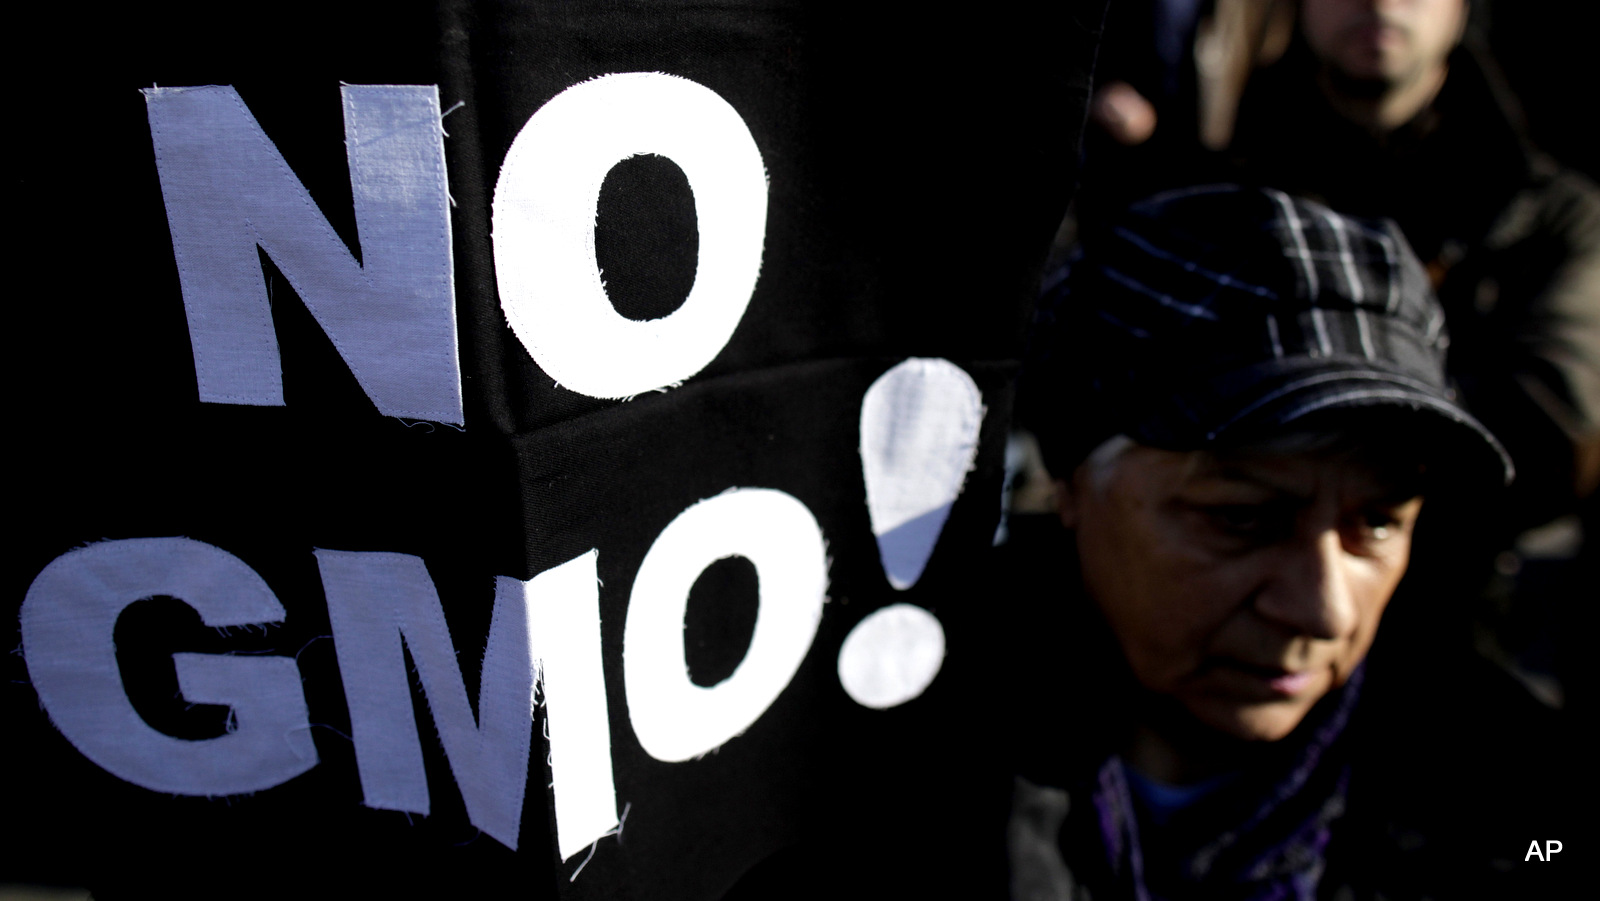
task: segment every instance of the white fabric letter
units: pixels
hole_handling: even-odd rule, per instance
[[[966,372],[946,359],[911,357],[887,371],[866,391],[860,415],[861,455],[869,515],[885,573],[892,587],[904,591],[919,580],[976,456],[980,430],[985,411],[979,389]]]
[[[318,764],[299,673],[292,657],[174,654],[180,690],[187,702],[230,705],[237,728],[219,737],[191,742],[153,730],[138,714],[126,696],[112,638],[117,619],[126,606],[148,597],[171,596],[195,608],[205,626],[230,627],[282,621],[286,611],[256,571],[228,552],[192,539],[173,537],[107,541],[70,551],[51,562],[32,582],[21,609],[22,642],[29,675],[52,722],[82,754],[117,777],[157,792],[215,796],[261,791],[283,783]]]
[[[216,86],[144,89],[148,116],[190,332],[202,402],[279,406],[284,404],[280,359],[256,246],[265,250],[286,276],[381,414],[462,425],[464,419],[456,341],[449,211],[437,88],[433,86],[348,86],[342,86],[347,152],[362,261],[358,264],[232,87]]]
[[[422,559],[398,553],[333,551],[316,549],[341,673],[347,697],[365,805],[428,814],[430,802],[401,643],[410,650],[438,733],[472,824],[511,849],[517,848],[531,739],[534,668],[530,654],[526,606],[520,592],[497,591],[483,664],[476,721],[473,715],[438,595]]]
[[[496,185],[492,216],[495,265],[502,306],[513,331],[541,368],[564,388],[598,398],[624,398],[685,380],[708,365],[727,343],[747,307],[760,270],[767,211],[767,177],[758,148],[740,115],[716,93],[690,80],[658,73],[612,74],[567,88],[538,110],[512,142]],[[597,261],[594,232],[600,192],[605,176],[618,162],[645,153],[669,158],[684,171],[694,196],[700,247],[694,283],[681,307],[666,317],[633,322],[619,314],[610,302]]]
[[[944,630],[938,619],[925,609],[910,604],[896,603],[873,612],[854,627],[843,644],[838,660],[838,673],[842,687],[858,704],[875,709],[887,709],[907,702],[921,695],[941,669],[946,649]]]
[[[793,496],[771,489],[736,489],[692,505],[671,522],[655,540],[641,564],[631,593],[624,633],[624,682],[633,729],[644,750],[657,759],[670,762],[687,760],[715,749],[752,725],[787,686],[806,655],[820,621],[827,584],[826,549],[821,531],[810,511]],[[759,599],[756,626],[744,659],[726,680],[707,689],[690,680],[684,646],[684,621],[690,590],[704,568],[730,555],[746,557],[757,570]]]
[[[554,788],[558,847],[561,858],[567,860],[618,826],[611,753],[609,716],[602,660],[597,563],[598,552],[593,550],[525,582],[502,576],[497,582],[499,592],[525,597],[530,627],[530,640],[542,674]]]

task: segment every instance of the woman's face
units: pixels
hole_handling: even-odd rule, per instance
[[[1075,530],[1085,588],[1105,616],[1136,678],[1147,690],[1172,697],[1202,724],[1245,740],[1276,740],[1290,733],[1319,699],[1345,682],[1371,646],[1380,618],[1407,565],[1414,524],[1422,503],[1416,466],[1388,471],[1350,454],[1236,455],[1169,451],[1134,445],[1102,467],[1080,466],[1062,497],[1062,521]]]

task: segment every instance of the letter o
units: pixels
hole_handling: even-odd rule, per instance
[[[737,489],[692,505],[672,521],[655,540],[641,565],[631,593],[625,626],[623,668],[630,719],[640,744],[654,758],[672,763],[705,754],[746,730],[765,712],[794,676],[808,651],[819,625],[827,582],[826,550],[820,527],[804,504],[784,492],[767,489]],[[690,680],[684,646],[684,622],[690,588],[708,565],[730,556],[743,556],[755,566],[758,577],[758,611],[754,633],[744,659],[726,680],[706,689]]]
[[[539,108],[513,140],[496,185],[492,214],[495,267],[502,307],[513,331],[541,368],[565,388],[597,398],[624,398],[685,380],[708,365],[727,343],[749,303],[760,270],[767,211],[766,173],[757,146],[741,116],[715,92],[690,80],[659,73],[612,74],[570,87]],[[666,156],[684,171],[694,196],[699,236],[699,254],[694,282],[683,304],[667,317],[633,322],[616,312],[607,295],[596,256],[594,232],[600,192],[605,176],[618,162],[643,153]]]

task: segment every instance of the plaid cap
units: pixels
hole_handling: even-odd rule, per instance
[[[1121,433],[1158,448],[1193,449],[1268,435],[1319,411],[1383,408],[1413,411],[1429,424],[1472,439],[1447,445],[1466,462],[1489,466],[1509,484],[1514,472],[1510,458],[1491,433],[1456,403],[1443,371],[1447,339],[1443,313],[1421,265],[1394,223],[1358,220],[1276,190],[1219,185],[1163,193],[1135,205],[1109,230],[1088,235],[1064,285],[1042,309],[1061,337],[1054,345],[1055,412],[1030,424],[1054,420],[1056,436],[1040,435],[1048,454],[1073,465],[1102,440]],[[1060,423],[1063,399],[1073,421]]]

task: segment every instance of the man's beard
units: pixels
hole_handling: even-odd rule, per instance
[[[1386,94],[1406,83],[1409,79],[1379,76],[1354,76],[1334,66],[1324,66],[1324,75],[1328,87],[1338,94],[1356,100],[1379,100]]]

